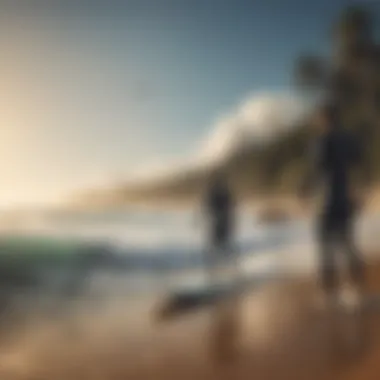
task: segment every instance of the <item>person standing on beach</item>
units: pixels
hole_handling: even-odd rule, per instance
[[[229,285],[235,286],[240,278],[240,272],[238,266],[238,261],[237,252],[233,245],[233,241],[235,225],[235,199],[230,187],[225,173],[220,169],[212,174],[203,202],[204,213],[208,222],[208,229],[207,233],[208,245],[205,255],[210,284],[214,286],[215,284],[220,285],[220,280],[227,280]],[[211,354],[216,361],[225,363],[226,361],[233,360],[238,352],[238,345],[241,327],[239,307],[240,303],[236,293],[233,297],[228,297],[220,299],[214,306],[212,314],[212,323],[210,327],[210,334]]]
[[[344,129],[340,122],[338,108],[333,104],[327,104],[320,108],[315,121],[319,135],[313,148],[313,155],[312,164],[308,172],[303,185],[301,194],[303,198],[308,198],[317,185],[322,184],[324,189],[317,227],[317,237],[319,246],[320,276],[327,303],[336,301],[338,289],[338,283],[336,263],[336,248],[341,248],[349,262],[350,275],[358,291],[363,291],[365,283],[365,271],[363,258],[356,245],[354,237],[354,224],[359,211],[363,206],[365,192],[363,191],[369,185],[370,175],[369,167],[366,162],[360,141],[353,133]],[[352,178],[356,168],[360,172],[359,183]]]
[[[233,264],[236,258],[233,248],[232,239],[234,230],[235,214],[235,201],[227,180],[225,175],[221,170],[217,170],[211,177],[210,182],[205,195],[203,207],[208,223],[208,229],[207,234],[208,246],[206,252],[206,262],[211,281],[215,279],[215,277],[218,273],[221,265],[225,269],[237,269]]]

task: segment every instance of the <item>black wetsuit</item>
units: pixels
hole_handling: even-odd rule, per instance
[[[354,242],[353,224],[357,207],[352,196],[352,173],[356,166],[363,171],[365,163],[364,157],[359,141],[355,135],[340,128],[336,127],[319,139],[313,150],[312,167],[306,185],[306,190],[310,189],[320,182],[324,188],[324,196],[318,223],[318,239],[320,247],[321,273],[322,284],[327,291],[335,289],[337,284],[336,261],[335,249],[338,247],[343,248],[345,254],[349,260],[351,276],[357,284],[364,282],[364,271],[362,262]]]
[[[233,226],[233,214],[234,204],[231,192],[225,184],[221,183],[214,183],[210,188],[206,196],[205,203],[206,213],[208,214],[210,221],[210,240],[211,248],[216,249],[226,249],[229,243]]]

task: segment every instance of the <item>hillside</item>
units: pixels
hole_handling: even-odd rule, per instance
[[[237,192],[244,196],[253,196],[271,192],[285,192],[294,191],[306,160],[304,159],[308,142],[309,129],[304,126],[299,126],[284,133],[268,143],[261,145],[255,145],[235,153],[224,164],[225,171]],[[205,169],[189,170],[175,177],[151,185],[120,188],[115,195],[119,200],[155,200],[159,199],[182,200],[190,199],[199,194],[205,185],[212,169]]]
[[[225,171],[235,190],[241,197],[248,199],[255,199],[270,195],[278,195],[295,194],[306,170],[308,150],[311,140],[312,127],[304,123],[291,129],[265,144],[261,145],[254,145],[249,148],[235,153],[224,164]],[[149,201],[155,202],[164,201],[176,202],[187,201],[199,196],[211,173],[211,169],[206,168],[189,169],[175,176],[151,183],[132,186],[128,185],[121,185],[107,192],[95,191],[91,194],[85,193],[79,202],[87,205],[96,204],[119,205],[130,202]],[[369,130],[365,129],[366,137],[359,124],[354,127],[359,139],[370,136],[367,140],[367,151],[373,170],[374,181],[380,178],[380,130],[374,126]]]
[[[311,141],[311,128],[307,125],[300,125],[262,146],[258,145],[233,155],[225,164],[225,171],[237,193],[244,198],[259,198],[264,195],[277,195],[292,194],[296,192],[306,170],[308,148]],[[188,200],[199,195],[207,182],[210,174],[210,169],[183,172],[181,176],[159,182],[154,185],[119,188],[114,195],[118,201],[161,200],[168,200],[175,201]],[[372,169],[374,182],[380,177],[380,130],[374,126],[370,131],[370,138],[364,142],[368,145],[366,149]],[[359,139],[364,138],[360,124],[353,127]]]

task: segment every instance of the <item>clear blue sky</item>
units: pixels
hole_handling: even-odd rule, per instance
[[[286,91],[292,87],[291,77],[294,60],[299,53],[311,51],[327,55],[329,51],[329,27],[340,9],[350,1],[326,0],[314,1],[300,0],[174,0],[96,1],[52,1],[50,7],[31,5],[32,1],[25,1],[26,6],[0,7],[0,41],[2,48],[2,86],[0,93],[2,102],[0,141],[0,203],[51,199],[88,184],[120,178],[136,166],[163,158],[180,156],[192,150],[212,126],[214,121],[248,96],[257,93]]]

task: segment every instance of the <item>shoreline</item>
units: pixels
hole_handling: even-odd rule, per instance
[[[116,303],[105,301],[89,306],[85,301],[53,318],[49,315],[23,324],[0,350],[0,376],[6,380],[53,379],[75,380],[86,379],[108,380],[112,379],[167,380],[204,380],[231,379],[248,380],[254,378],[269,380],[288,379],[313,380],[346,380],[377,379],[380,368],[380,324],[376,310],[369,310],[361,317],[346,312],[338,313],[333,317],[317,308],[314,302],[318,289],[313,275],[294,277],[257,288],[235,300],[179,318],[167,324],[158,324],[154,316],[158,300],[140,299],[125,304],[120,297]],[[379,250],[368,254],[374,258],[368,264],[368,293],[372,294],[380,291],[380,273]],[[364,351],[359,351],[361,339],[365,336],[364,327],[368,330],[371,341]]]

